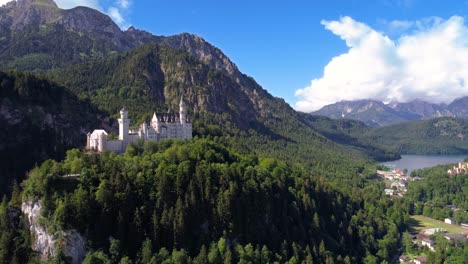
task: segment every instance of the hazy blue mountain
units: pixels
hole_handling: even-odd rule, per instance
[[[410,113],[403,113],[396,110],[381,102],[374,100],[358,100],[356,101],[342,101],[334,104],[328,105],[319,110],[312,113],[314,115],[321,115],[336,119],[350,119],[362,121],[367,125],[376,127],[404,122],[410,120],[416,120],[418,119],[417,115]]]
[[[388,104],[374,100],[343,101],[325,106],[319,110],[311,113],[314,115],[321,115],[336,119],[350,119],[362,121],[368,125],[377,127],[401,123],[409,121],[430,119],[440,117],[453,117],[468,118],[468,97],[462,97],[455,100],[448,105],[443,103],[439,104],[427,102],[419,99],[402,103],[394,101]]]

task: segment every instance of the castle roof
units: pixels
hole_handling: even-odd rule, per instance
[[[177,123],[181,120],[179,120],[179,115],[178,113],[172,114],[174,113],[154,113],[153,118],[156,117],[156,118],[159,122],[170,123]]]
[[[104,130],[102,129],[95,129],[91,134],[92,137],[97,136],[102,134],[107,135],[109,134]]]

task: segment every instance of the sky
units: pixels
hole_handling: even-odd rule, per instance
[[[199,0],[55,0],[61,8],[71,8],[78,5],[90,6],[108,14],[123,29],[133,26],[150,32],[156,35],[172,35],[184,32],[195,33],[222,50],[238,67],[242,72],[252,77],[273,95],[282,98],[298,111],[311,112],[329,104],[344,100],[375,99],[386,102],[395,101],[403,102],[420,99],[438,103],[443,102],[447,103],[460,96],[468,96],[468,0],[295,0],[291,1],[265,0],[248,1],[244,0],[231,1]],[[8,1],[0,0],[0,4]]]

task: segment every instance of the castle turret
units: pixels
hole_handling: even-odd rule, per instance
[[[105,133],[100,133],[98,139],[98,151],[100,152],[104,152],[106,149],[107,137]]]
[[[186,122],[186,106],[182,95],[179,105],[179,116],[180,122],[181,124],[185,124]]]
[[[118,119],[119,125],[119,140],[121,140],[124,142],[128,142],[129,130],[130,119],[128,119],[128,112],[124,107],[120,112],[121,117],[122,118]]]
[[[89,131],[87,134],[87,138],[86,149],[91,149],[91,134]]]
[[[151,127],[153,127],[155,131],[159,133],[159,121],[156,115],[156,113],[154,113],[151,121]]]

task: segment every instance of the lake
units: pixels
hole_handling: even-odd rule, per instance
[[[403,169],[407,168],[410,173],[412,170],[446,164],[462,162],[468,155],[401,155],[402,158],[399,160],[380,163],[392,169],[394,168]]]

